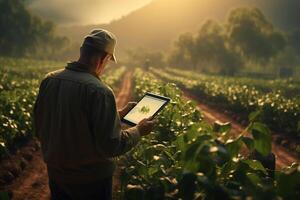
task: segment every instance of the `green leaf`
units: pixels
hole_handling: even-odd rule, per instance
[[[138,185],[134,185],[128,184],[126,188],[126,190],[125,195],[127,199],[144,199],[145,193],[145,192],[142,186]]]
[[[248,178],[252,183],[252,184],[256,186],[261,183],[261,179],[260,178],[257,174],[253,173],[247,173],[246,175]]]
[[[172,156],[170,152],[166,151],[164,151],[165,155],[167,155],[169,159],[170,159],[174,162],[176,162],[176,161],[173,156]]]
[[[180,135],[176,138],[176,139],[175,143],[179,150],[180,149],[182,151],[184,151],[186,146],[186,143],[184,141],[184,135],[182,134]]]
[[[244,160],[243,162],[245,163],[251,168],[255,170],[259,170],[263,172],[265,174],[267,174],[267,171],[266,170],[260,162],[256,160]]]
[[[254,142],[252,138],[242,136],[244,137],[241,138],[244,143],[251,152],[254,148]]]
[[[226,147],[228,151],[231,156],[232,157],[236,157],[240,151],[240,149],[242,145],[240,138],[238,138],[234,140],[230,140],[226,143]]]
[[[9,200],[10,199],[9,196],[8,192],[2,191],[0,193],[0,199],[3,200]]]
[[[251,132],[254,139],[254,148],[260,153],[264,156],[267,156],[271,151],[271,135],[269,130],[266,125],[256,122],[254,122],[251,128]]]
[[[215,132],[224,133],[224,132],[226,133],[230,131],[231,129],[231,123],[229,122],[223,123],[219,121],[215,121],[213,125],[213,131]]]
[[[261,111],[259,110],[257,111],[255,111],[249,114],[248,118],[250,122],[254,122],[261,114]]]
[[[276,175],[277,185],[277,190],[279,195],[283,197],[283,199],[299,199],[300,195],[299,189],[300,187],[300,168],[298,165],[296,168],[289,170],[286,172],[278,171]]]
[[[148,168],[148,175],[151,176],[157,172],[158,172],[159,168],[155,167],[152,167]]]

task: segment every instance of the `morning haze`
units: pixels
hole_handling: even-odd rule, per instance
[[[97,25],[93,25],[66,27],[60,27],[57,32],[62,35],[68,35],[73,42],[79,41],[86,33],[90,29],[101,26],[113,31],[119,37],[119,53],[124,54],[125,50],[138,47],[160,50],[164,50],[168,49],[172,46],[172,42],[176,39],[179,34],[190,31],[194,32],[199,29],[204,21],[208,19],[215,19],[224,22],[230,10],[237,7],[246,6],[254,6],[259,8],[263,11],[267,18],[271,20],[278,28],[287,29],[292,29],[300,26],[299,17],[300,2],[296,0],[266,0],[262,1],[256,0],[228,0],[224,1],[214,0],[187,0],[183,1],[179,0],[156,0],[138,9],[120,19],[107,23],[100,23]]]

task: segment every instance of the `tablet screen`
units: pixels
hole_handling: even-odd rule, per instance
[[[151,94],[152,95],[146,94],[137,104],[134,108],[129,111],[129,112],[123,119],[130,122],[134,124],[138,124],[139,122],[145,118],[148,118],[154,116],[165,104],[169,102],[169,99],[164,97],[158,96]]]

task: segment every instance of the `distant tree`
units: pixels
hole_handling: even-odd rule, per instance
[[[0,55],[9,56],[17,56],[15,57],[24,56],[28,57],[32,56],[40,58],[50,58],[60,54],[63,47],[68,44],[68,39],[64,37],[57,37],[54,33],[54,24],[48,21],[43,21],[38,17],[31,14],[26,8],[23,1],[15,0],[0,0]]]
[[[223,49],[223,51],[219,56],[218,61],[220,68],[220,69],[219,73],[223,75],[233,76],[237,73],[244,67],[244,63],[240,56],[234,51],[231,50],[233,49],[225,48],[227,49]]]
[[[273,58],[271,64],[277,69],[277,73],[279,77],[280,76],[279,71],[280,73],[280,69],[284,69],[288,70],[293,71],[298,67],[300,67],[300,59],[299,55],[293,47],[289,46],[290,47],[285,48],[285,50],[279,53],[277,56]]]
[[[27,48],[30,44],[34,42],[34,32],[32,29],[32,19],[30,15],[26,10],[22,2],[15,0],[0,0],[0,30],[1,28],[0,35],[0,54],[5,55],[11,55],[20,56],[25,54]]]
[[[207,20],[203,25],[196,36],[196,41],[195,39],[196,47],[198,53],[201,57],[201,59],[208,57],[213,58],[217,57],[217,55],[225,49],[226,41],[225,35],[223,29],[223,27],[215,21],[211,20]]]
[[[187,69],[196,69],[197,62],[198,58],[194,57],[196,51],[195,46],[195,39],[193,34],[191,33],[186,33],[179,35],[179,36],[174,42],[174,47],[169,53],[167,57],[167,62],[170,66]]]
[[[223,26],[212,20],[208,20],[201,28],[195,36],[190,33],[187,33],[179,36],[175,43],[175,48],[172,52],[169,57],[169,63],[175,62],[188,63],[191,65],[193,70],[210,71],[216,71],[225,75],[233,75],[242,67],[242,63],[240,58],[235,52],[228,48],[227,41],[227,37],[224,31]]]
[[[167,57],[167,62],[169,66],[175,67],[179,68],[188,69],[191,67],[192,67],[190,59],[190,56],[186,54],[183,54],[181,50],[177,48],[174,48],[174,49],[170,51]]]
[[[289,46],[291,46],[299,55],[300,53],[300,28],[297,29],[292,31],[288,34],[288,42]]]
[[[212,20],[208,20],[201,28],[196,38],[196,47],[198,55],[197,58],[199,59],[198,62],[204,62],[204,64],[208,62],[212,62],[216,64],[219,68],[219,72],[225,75],[234,75],[243,65],[241,60],[239,56],[232,50],[228,48],[227,41],[228,39],[224,31],[224,28],[217,22]]]
[[[249,60],[254,60],[258,62],[267,61],[285,48],[286,42],[284,35],[280,32],[276,30],[273,26],[266,18],[260,10],[256,8],[239,8],[230,12],[227,22],[227,33],[233,48],[241,53],[242,56]]]

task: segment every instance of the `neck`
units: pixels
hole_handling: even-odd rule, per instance
[[[77,62],[78,62],[87,66],[88,68],[89,73],[90,73],[98,77],[97,72],[96,74],[96,70],[97,66],[96,66],[90,61],[86,59],[84,59],[80,57]]]
[[[85,59],[80,57],[77,61],[78,62],[87,66],[89,71],[89,72],[94,73],[96,73],[96,70],[97,66],[89,60]]]

